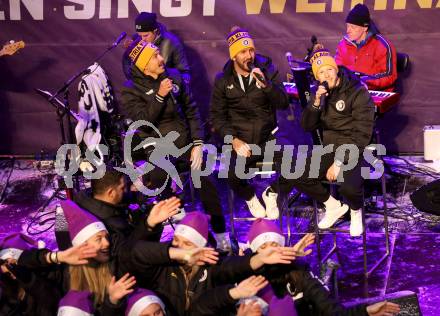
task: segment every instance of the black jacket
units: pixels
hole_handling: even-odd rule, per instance
[[[0,315],[7,316],[32,316],[36,315],[43,316],[49,316],[56,315],[58,305],[62,292],[56,282],[49,280],[38,273],[22,267],[14,265],[14,274],[17,280],[13,280],[8,275],[0,274],[0,285],[1,289],[0,300]],[[18,288],[24,289],[25,295],[22,300],[17,299]]]
[[[39,295],[39,300],[45,303],[46,308],[55,306],[55,313],[45,314],[41,315],[55,315],[59,300],[68,292],[70,285],[70,281],[69,266],[64,264],[58,265],[47,263],[45,258],[49,250],[45,249],[33,249],[23,251],[17,263],[17,265],[34,273],[39,275],[40,277],[32,290],[37,295]],[[126,305],[126,299],[121,300],[118,304],[112,304],[109,299],[107,294],[102,305],[97,307],[94,316],[104,316],[108,315],[123,316]],[[114,260],[110,261],[112,273],[118,278],[122,273],[118,271]],[[11,314],[19,316],[23,314]],[[41,314],[28,314],[31,315],[39,315]]]
[[[184,47],[182,43],[178,37],[172,33],[167,31],[163,24],[159,23],[160,35],[161,36],[157,37],[153,44],[157,46],[160,50],[160,53],[164,60],[166,67],[171,68],[175,68],[180,72],[186,83],[190,83],[190,69],[188,60],[186,56]],[[131,79],[131,69],[132,63],[128,56],[128,53],[125,53],[123,57],[123,70],[125,75],[127,79]],[[139,36],[136,33],[134,36],[136,38]]]
[[[320,279],[317,278],[309,269],[308,265],[299,261],[295,261],[290,265],[283,265],[265,266],[263,275],[268,279],[277,297],[281,298],[288,294],[295,298],[295,306],[298,315],[303,316],[368,316],[365,305],[356,306],[350,308],[346,308],[333,298],[327,288]]]
[[[323,145],[334,144],[334,150],[341,145],[346,144],[353,144],[357,146],[359,150],[363,150],[370,142],[372,135],[374,124],[374,120],[375,106],[368,91],[362,84],[358,78],[349,70],[340,65],[338,75],[340,79],[340,84],[330,91],[323,108],[318,110],[312,106],[314,102],[315,98],[311,98],[308,105],[302,114],[301,125],[307,131],[312,131],[321,128],[323,131]],[[344,157],[335,157],[339,160],[345,162]]]
[[[177,131],[180,135],[175,143],[177,147],[181,148],[193,141],[198,141],[203,139],[203,131],[201,127],[199,110],[192,97],[189,87],[183,81],[181,76],[177,70],[173,69],[168,69],[168,74],[155,79],[149,76],[144,75],[135,65],[132,68],[133,79],[126,82],[122,91],[122,104],[123,110],[129,119],[134,121],[141,120],[145,120],[153,124],[160,132],[164,136],[171,131]],[[162,101],[156,96],[159,89],[160,83],[166,76],[172,79],[174,87],[174,101],[169,95]],[[149,129],[143,129],[141,135],[141,139],[149,136],[158,137],[158,135]]]
[[[148,288],[156,292],[162,299],[170,311],[172,315],[190,315],[190,309],[193,303],[197,301],[199,296],[208,290],[218,286],[234,283],[242,280],[252,275],[254,272],[250,266],[250,260],[251,256],[237,257],[227,257],[215,265],[209,266],[202,266],[189,278],[182,265],[169,259],[169,244],[146,242],[142,241],[137,243],[133,250],[130,270],[135,274],[138,286]]]
[[[288,98],[278,77],[278,71],[272,63],[271,58],[256,54],[254,65],[261,69],[267,79],[268,85],[265,89],[258,88],[255,83],[255,79],[246,89],[246,93],[242,90],[237,76],[234,70],[232,61],[228,61],[224,67],[223,71],[216,75],[210,108],[210,119],[215,130],[223,139],[227,135],[231,135],[240,139],[249,144],[264,144],[270,137],[272,132],[276,126],[276,109],[283,109],[288,107]]]

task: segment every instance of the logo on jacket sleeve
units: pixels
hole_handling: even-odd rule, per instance
[[[172,86],[172,90],[173,94],[178,94],[180,89],[180,88],[177,84],[173,84]]]
[[[203,274],[199,280],[199,283],[201,283],[205,281],[206,281],[208,274],[207,270],[205,269],[204,268]]]
[[[336,105],[336,109],[339,111],[343,111],[345,108],[345,102],[342,100],[338,100],[340,101],[337,101]]]

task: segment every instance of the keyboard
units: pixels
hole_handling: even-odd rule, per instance
[[[400,97],[400,93],[382,91],[368,90],[376,106],[379,113],[384,113],[388,111],[391,107],[398,103]],[[295,83],[284,82],[283,84],[287,94],[296,99],[299,99],[298,91]]]

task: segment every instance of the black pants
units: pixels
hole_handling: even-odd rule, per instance
[[[241,198],[248,201],[255,195],[255,191],[254,187],[250,184],[248,180],[241,179],[236,175],[237,153],[232,149],[229,168],[228,177],[228,181],[229,185],[234,192],[236,194]],[[250,168],[262,169],[261,165],[256,165],[260,162],[265,163],[274,163],[270,170],[276,170],[279,174],[279,170],[282,156],[280,151],[275,151],[272,161],[264,161],[264,155],[253,155],[247,158],[246,157],[244,173],[248,173]],[[260,146],[264,154],[264,146]]]
[[[297,179],[286,179],[283,177],[280,178],[279,183],[280,190],[282,194],[288,194],[294,187],[298,190],[306,194],[321,203],[326,201],[330,196],[329,190],[320,182],[326,180],[326,172],[334,162],[334,153],[330,153],[322,156],[317,178],[310,178],[309,176],[311,160],[311,156],[307,158],[305,166],[305,171],[303,175]],[[352,169],[343,172],[344,181],[340,183],[339,189],[339,193],[344,197],[345,201],[350,208],[355,210],[360,209],[363,205],[363,184],[364,180],[361,175],[361,168],[364,164],[363,159],[360,159],[357,165]],[[276,192],[276,187],[273,183],[271,188]]]
[[[212,228],[215,233],[223,233],[226,231],[225,220],[222,211],[222,207],[217,189],[210,176],[203,176],[200,178],[201,184],[201,189],[196,189],[199,194],[205,212],[211,216],[211,224]],[[167,173],[162,168],[155,168],[146,175],[148,179],[147,182],[147,187],[150,189],[154,189],[162,187],[167,179]],[[191,148],[178,159],[173,160],[173,164],[176,166],[179,173],[183,172],[190,171],[190,160]],[[165,198],[173,195],[170,185],[171,185],[171,179],[168,179],[169,180],[164,190],[161,195]],[[202,166],[204,169],[205,160]],[[192,179],[188,180],[192,182]]]

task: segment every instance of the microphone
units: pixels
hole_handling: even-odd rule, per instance
[[[317,43],[317,37],[314,35],[312,35],[311,40],[311,44],[310,48],[307,49],[307,53],[303,60],[306,62],[308,62],[312,56],[311,55],[312,51],[313,53],[313,49]]]
[[[261,83],[266,84],[266,80],[265,79],[261,74],[257,73],[253,72],[255,73],[253,73],[256,77]],[[252,73],[252,70],[256,68],[254,64],[252,62],[248,62],[247,65],[247,66]]]
[[[125,38],[127,34],[126,32],[122,32],[116,40],[112,45],[112,47],[114,47],[118,46],[121,41]]]
[[[165,67],[165,71],[159,76],[160,80],[163,80],[168,78],[171,80],[172,80],[169,76],[166,68]],[[177,103],[177,102],[173,93],[173,90],[172,90],[167,94],[169,95],[171,100],[172,100],[173,105],[176,105]]]
[[[322,94],[320,97],[320,106],[318,107],[322,108],[325,104],[325,102],[326,94]],[[329,89],[329,86],[327,81],[323,81],[320,85],[324,87],[327,91],[328,93]]]
[[[293,59],[292,54],[289,50],[289,52],[287,52],[286,51],[285,56],[289,65],[289,67],[292,67]]]

